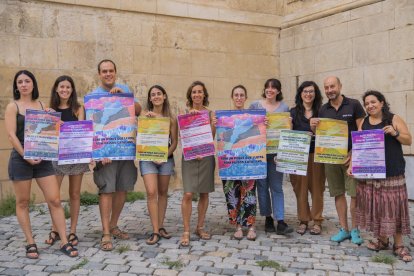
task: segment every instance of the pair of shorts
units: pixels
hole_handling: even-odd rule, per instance
[[[40,178],[52,175],[55,175],[55,171],[52,165],[51,161],[42,161],[38,164],[32,165],[25,160],[16,150],[12,150],[9,161],[8,168],[8,172],[10,180],[15,181],[20,181],[29,180],[35,178]]]
[[[61,176],[68,175],[80,175],[86,172],[89,172],[89,164],[84,163],[78,164],[70,164],[58,165],[58,163],[57,161],[53,161],[52,164],[55,170],[56,174],[57,175]]]
[[[357,180],[347,175],[348,166],[340,164],[325,164],[325,173],[328,183],[329,191],[331,197],[336,197],[346,193],[352,197],[356,197],[356,192]]]
[[[94,181],[97,186],[99,190],[99,194],[112,193],[122,191],[132,191],[137,180],[137,170],[134,164],[134,160],[115,160],[108,164],[104,165],[100,162],[97,162],[93,175]]]
[[[140,171],[142,176],[149,174],[168,175],[172,175],[174,172],[174,167],[175,165],[173,156],[172,158],[168,158],[167,162],[162,162],[164,163],[157,164],[151,161],[140,161],[139,164]]]

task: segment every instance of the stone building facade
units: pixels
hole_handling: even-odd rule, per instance
[[[144,102],[148,88],[154,84],[161,84],[167,89],[175,112],[180,113],[185,109],[185,92],[190,83],[196,79],[206,83],[211,99],[211,110],[231,108],[230,89],[240,83],[247,87],[250,100],[259,98],[264,81],[271,76],[281,78],[286,103],[292,105],[297,84],[304,80],[314,80],[321,85],[323,77],[333,74],[337,75],[343,80],[344,94],[359,98],[366,89],[375,89],[385,92],[393,109],[405,119],[413,132],[414,128],[414,111],[407,107],[414,101],[414,1],[408,0],[154,0],[2,0],[0,5],[0,129],[4,129],[4,107],[12,98],[12,79],[16,71],[23,68],[31,70],[37,76],[42,101],[48,102],[51,87],[56,77],[65,74],[73,76],[81,97],[98,85],[96,64],[103,58],[112,58],[117,64],[119,81],[130,86],[138,99]],[[7,160],[11,150],[5,131],[0,131],[0,198],[13,191],[7,173]],[[176,153],[176,175],[172,187],[180,186],[180,154]],[[90,175],[86,174],[84,182],[84,190],[96,191]],[[404,149],[408,155],[414,152],[413,147]],[[136,188],[143,190],[141,178]],[[62,192],[65,199],[67,188],[63,187]],[[33,191],[37,194],[37,187],[33,184]],[[42,197],[38,194],[37,201],[43,201]]]

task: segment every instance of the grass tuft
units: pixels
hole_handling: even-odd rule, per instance
[[[81,262],[71,267],[70,270],[71,271],[75,270],[80,269],[88,263],[90,261],[86,258],[84,258]]]
[[[70,211],[70,207],[68,203],[66,204],[64,204],[64,213],[65,219],[67,219],[71,217]]]
[[[117,246],[115,250],[117,252],[120,254],[122,254],[123,253],[131,250],[130,245],[126,244],[122,244],[118,246]]]
[[[81,206],[94,205],[100,204],[99,203],[99,197],[97,194],[93,194],[85,191],[86,192],[81,193],[80,198],[80,202]]]
[[[170,260],[168,257],[165,257],[160,263],[164,265],[168,266],[169,269],[176,269],[178,270],[185,266],[184,265],[184,264],[181,260],[171,261]]]
[[[256,262],[258,266],[263,267],[261,268],[267,267],[275,269],[276,271],[283,272],[287,271],[286,268],[279,264],[278,262],[270,260],[261,260],[263,261],[258,261]]]
[[[0,203],[0,217],[10,216],[16,214],[16,199],[14,195],[12,194],[8,194]],[[36,210],[36,206],[34,205],[35,199],[35,194],[32,194],[29,204],[29,210]]]
[[[142,192],[128,192],[127,195],[126,202],[133,202],[139,200],[144,200],[145,198],[145,194]]]
[[[394,256],[390,255],[380,254],[379,254],[372,256],[371,259],[374,262],[378,263],[382,263],[391,265],[395,263],[397,259]]]

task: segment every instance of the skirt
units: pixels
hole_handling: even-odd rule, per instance
[[[184,192],[201,193],[209,193],[214,191],[214,180],[215,160],[214,156],[208,156],[198,160],[196,159],[187,161],[186,162],[182,156],[182,175]]]
[[[399,176],[389,177],[385,179],[370,179],[359,181],[357,186],[356,207],[355,217],[357,225],[362,229],[373,232],[375,238],[384,237],[390,237],[398,233],[405,235],[410,234],[410,227],[407,190],[405,178],[404,174]]]
[[[84,173],[90,171],[89,166],[89,164],[72,164],[58,165],[57,162],[52,162],[54,168],[56,173],[56,175],[64,176],[65,175],[79,175]]]

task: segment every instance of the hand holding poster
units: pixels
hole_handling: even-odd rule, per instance
[[[33,110],[27,109],[25,117],[24,142],[24,159],[37,159],[54,161],[58,161],[58,153],[59,133],[61,112],[47,112],[43,110]]]
[[[93,121],[69,121],[63,123],[60,128],[59,145],[59,156],[58,165],[68,164],[89,163],[92,158],[93,130]]]
[[[211,156],[215,154],[215,151],[213,138],[210,124],[209,111],[201,111],[201,112],[189,114],[179,115],[178,118],[178,122],[180,133],[181,142],[184,158],[186,160],[190,160],[195,159],[199,157]]]
[[[307,175],[307,171],[311,138],[311,133],[304,131],[286,130],[282,130],[280,133],[279,145],[277,157],[276,170],[283,173],[293,174],[305,176]]]
[[[375,130],[353,131],[351,132],[352,140],[352,173],[355,178],[366,179],[385,179],[386,176],[384,133],[383,129],[373,129]]]
[[[343,164],[347,158],[348,150],[348,126],[346,121],[323,118],[319,118],[319,123],[316,129],[315,148],[314,162],[320,163]]]
[[[268,120],[267,133],[267,154],[273,154],[278,152],[278,148],[280,132],[283,129],[287,129],[287,130],[291,129],[290,113],[288,112],[283,112],[279,113],[268,113],[267,116]]]
[[[98,160],[105,158],[116,160],[134,160],[136,155],[136,149],[135,145],[137,124],[136,123],[134,101],[134,96],[130,93],[118,93],[114,94],[106,93],[92,93],[85,96],[86,120],[93,120],[94,126],[93,153],[93,159]]]
[[[170,124],[170,119],[166,117],[159,118],[151,117],[138,117],[138,128],[136,148],[136,152],[137,160],[144,161],[150,161],[167,162],[168,156],[168,144]]]
[[[266,127],[264,123],[265,119],[265,110],[259,109],[253,109],[249,110],[238,110],[216,111],[217,124],[216,125],[217,151],[220,178],[224,180],[236,180],[259,179],[266,178],[267,174],[266,151]]]

